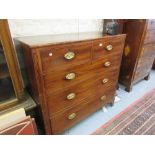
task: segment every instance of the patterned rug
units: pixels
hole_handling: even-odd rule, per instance
[[[124,110],[117,115],[102,126],[93,133],[91,134],[96,135],[155,135],[155,89],[153,89],[142,97],[134,102]]]

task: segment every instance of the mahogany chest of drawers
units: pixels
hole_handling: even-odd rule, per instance
[[[60,133],[86,117],[100,108],[109,103],[113,103],[116,89],[124,43],[126,35],[104,36],[102,34],[90,33],[83,33],[81,34],[74,34],[50,36],[31,37],[19,38],[22,43],[24,51],[31,89],[31,94],[33,98],[38,104],[40,107],[42,114],[46,131],[46,134],[56,134]]]
[[[155,56],[155,20],[147,20],[143,19],[137,20],[132,19],[134,20],[127,20],[124,22],[123,29],[123,33],[126,33],[127,35],[125,43],[125,46],[123,54],[119,81],[126,86],[126,91],[131,91],[133,85],[139,81],[143,79],[149,80],[149,75],[152,67]]]

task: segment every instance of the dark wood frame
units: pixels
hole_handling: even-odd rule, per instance
[[[16,54],[14,46],[11,35],[8,22],[6,19],[1,19],[0,22],[0,38],[4,51],[4,53],[8,67],[10,75],[12,81],[16,96],[16,98],[12,100],[5,102],[0,105],[0,110],[2,110],[12,106],[18,103],[23,99],[24,95],[24,90],[22,78],[21,72],[19,66],[19,65]]]

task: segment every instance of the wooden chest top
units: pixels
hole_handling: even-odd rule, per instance
[[[24,44],[28,45],[29,47],[34,48],[46,46],[61,44],[74,43],[74,42],[89,41],[99,39],[106,38],[108,38],[106,39],[114,37],[109,35],[104,35],[103,33],[95,32],[85,32],[81,33],[77,33],[65,34],[49,35],[44,35],[32,36],[18,37],[17,40],[18,40]],[[122,33],[121,35],[117,35],[117,37],[122,36]],[[125,38],[125,33],[124,36]]]

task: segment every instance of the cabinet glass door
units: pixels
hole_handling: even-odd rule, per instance
[[[16,97],[14,89],[11,78],[9,72],[6,59],[4,53],[3,47],[1,43],[1,39],[0,41],[0,105],[2,105],[4,103],[9,102],[13,99],[16,99]]]

